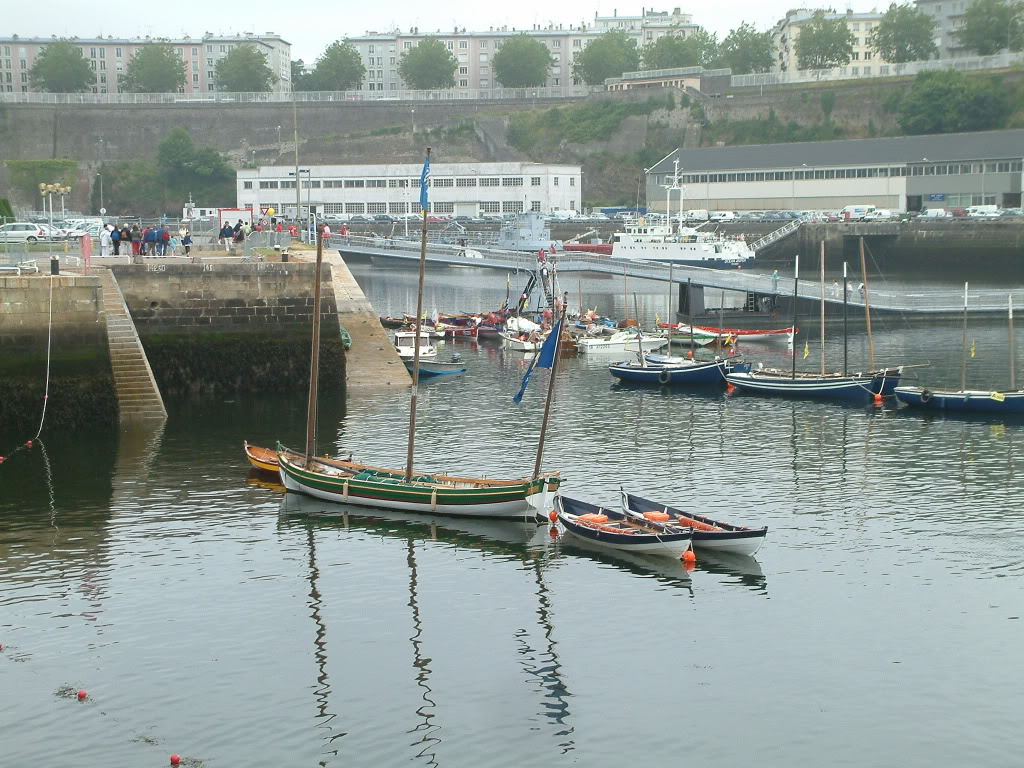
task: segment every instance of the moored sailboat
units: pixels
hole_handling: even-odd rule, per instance
[[[530,515],[534,508],[533,500],[559,485],[558,473],[540,473],[538,465],[530,477],[512,480],[495,480],[486,478],[432,473],[415,473],[414,468],[416,417],[422,344],[413,344],[412,380],[406,466],[404,470],[318,457],[315,452],[319,330],[320,314],[318,310],[314,315],[306,448],[304,454],[289,450],[279,444],[277,452],[282,482],[288,490],[332,501],[370,507],[384,507],[452,515],[503,518],[520,518]],[[413,339],[420,338],[423,313],[423,297],[425,277],[430,153],[428,149],[421,177],[420,202],[422,213],[421,247],[416,318]],[[318,309],[323,239],[322,229],[318,238],[315,305]]]

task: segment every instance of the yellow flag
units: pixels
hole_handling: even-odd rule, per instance
[[[805,347],[803,353],[803,358],[806,359],[810,354],[809,343],[805,341]]]
[[[661,321],[660,316],[659,314],[656,314],[656,325],[660,325]]]
[[[976,345],[975,340],[972,340],[970,348],[970,358],[974,358],[976,354]]]

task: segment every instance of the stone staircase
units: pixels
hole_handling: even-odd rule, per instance
[[[121,291],[111,270],[100,270],[103,290],[103,303],[107,326],[109,350],[118,402],[121,423],[144,421],[166,420],[167,413],[147,358]]]

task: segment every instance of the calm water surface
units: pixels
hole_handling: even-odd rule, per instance
[[[1018,671],[1024,662],[1023,426],[995,421],[928,418],[899,410],[619,388],[598,360],[578,359],[562,367],[545,465],[563,471],[566,494],[611,503],[620,487],[739,522],[770,525],[769,539],[755,560],[701,557],[691,575],[678,564],[602,553],[549,535],[545,526],[356,512],[283,493],[248,476],[240,441],[302,443],[305,395],[170,402],[171,419],[160,433],[55,435],[0,468],[0,766],[161,766],[174,751],[198,765],[310,766],[745,765],[1018,765],[1024,744],[1017,716],[1024,706]],[[547,374],[538,375],[521,408],[511,405],[526,360],[497,346],[458,344],[468,375],[423,387],[417,454],[420,468],[518,476],[531,467]],[[386,393],[321,405],[321,450],[386,464],[404,462],[407,401],[405,393]],[[875,354],[885,363],[932,363],[917,375],[934,384],[959,380],[960,328],[887,323],[879,330]],[[427,308],[476,310],[504,299],[505,276],[476,270],[450,270],[431,275]],[[970,382],[987,389],[1006,386],[1006,330],[997,323],[971,327]],[[381,313],[413,308],[414,273],[361,265],[354,271]],[[584,303],[621,314],[621,284],[583,280]],[[636,285],[642,315],[664,314],[659,287]],[[749,351],[753,360],[788,366],[789,352],[780,347]],[[851,361],[864,359],[864,338],[850,341]],[[842,341],[829,341],[830,359],[841,360]],[[814,344],[802,368],[818,365]],[[4,435],[3,451],[25,436]],[[65,692],[87,689],[84,704]]]

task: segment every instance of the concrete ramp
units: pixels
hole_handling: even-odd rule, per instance
[[[411,378],[393,345],[380,323],[378,315],[358,285],[340,254],[324,251],[324,261],[330,265],[339,323],[352,337],[352,346],[346,353],[346,389],[401,387],[411,386]]]
[[[103,293],[103,304],[106,320],[110,359],[114,377],[120,423],[143,421],[167,420],[167,413],[147,358],[121,291],[110,269],[100,270]]]

